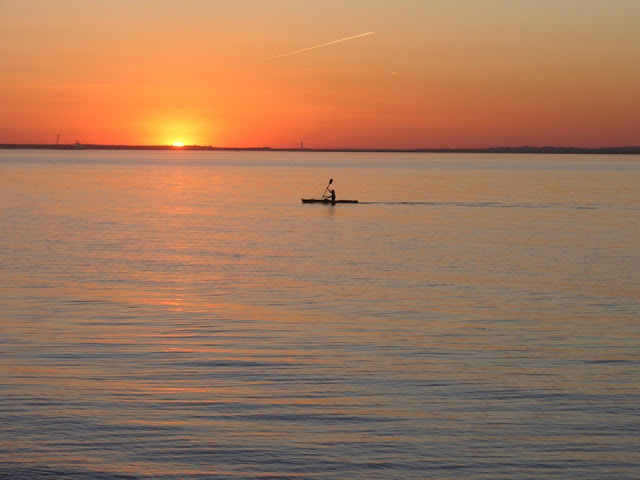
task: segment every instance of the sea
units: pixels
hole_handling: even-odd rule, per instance
[[[640,155],[611,155],[228,151],[104,151],[4,150],[0,152],[0,479],[183,480],[262,479],[408,480],[419,479],[640,479]],[[359,204],[301,204],[301,198],[321,198],[331,178],[338,199],[358,199]]]

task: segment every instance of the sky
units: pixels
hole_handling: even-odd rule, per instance
[[[298,147],[302,141],[307,148],[458,148],[531,145],[580,146],[588,147],[640,145],[640,0],[195,0],[0,0],[0,143],[55,143],[59,133],[61,143],[160,145],[177,143],[233,147]]]

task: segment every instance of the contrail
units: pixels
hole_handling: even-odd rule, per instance
[[[268,61],[278,58],[292,55],[306,51],[322,47],[341,42],[361,37],[373,34],[375,32],[368,32],[357,35],[345,38],[332,41],[318,45],[306,48],[291,52],[282,54],[267,58],[267,62]]]

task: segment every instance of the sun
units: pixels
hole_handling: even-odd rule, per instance
[[[184,147],[185,143],[180,141],[176,141],[172,143],[171,146],[176,147]]]

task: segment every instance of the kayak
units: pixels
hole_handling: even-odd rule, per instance
[[[333,202],[332,203],[330,199],[306,199],[302,198],[302,203],[320,203],[324,204],[341,203],[347,203],[354,204],[358,203],[358,200],[337,200]]]

